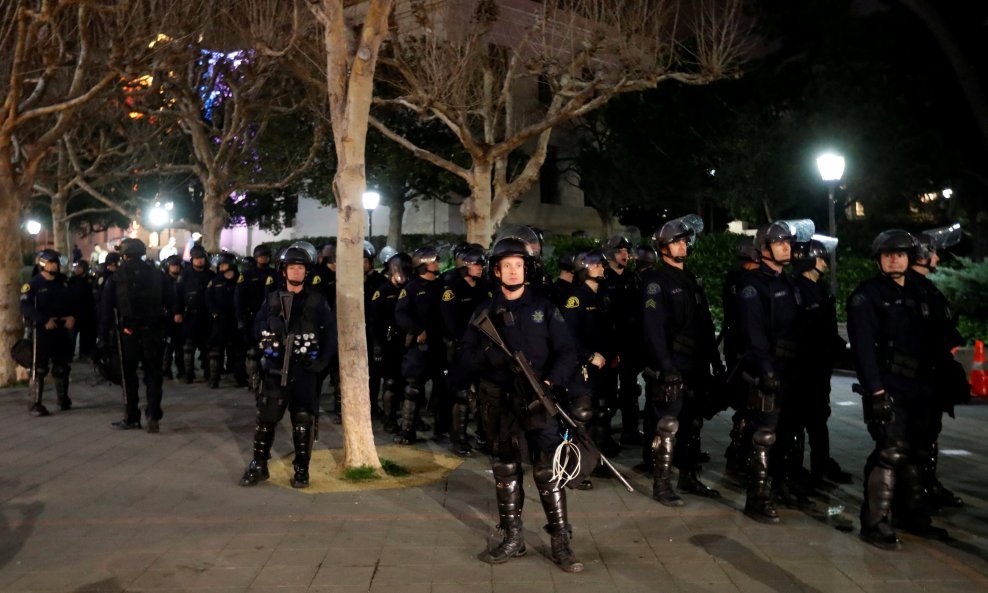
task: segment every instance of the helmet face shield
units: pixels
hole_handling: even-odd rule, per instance
[[[542,242],[537,233],[530,227],[523,225],[511,224],[501,228],[495,237],[494,243],[495,245],[506,239],[515,239],[521,242],[525,247],[525,251],[528,256],[537,259],[541,257],[542,251]]]
[[[394,253],[385,263],[385,275],[389,277],[393,283],[399,286],[405,285],[410,279],[412,272],[412,257],[405,253]]]
[[[962,237],[961,225],[957,222],[949,226],[924,230],[915,237],[919,243],[915,255],[915,259],[922,260],[929,260],[932,256],[933,252],[946,249],[958,244]]]

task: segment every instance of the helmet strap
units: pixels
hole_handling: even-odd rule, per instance
[[[517,284],[508,284],[501,282],[502,288],[512,293],[516,292],[524,287],[524,282]]]

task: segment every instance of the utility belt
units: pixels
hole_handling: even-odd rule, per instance
[[[692,391],[681,381],[680,382],[668,383],[664,381],[662,373],[646,367],[643,371],[645,382],[645,394],[649,401],[662,404],[670,404],[682,399],[687,399],[692,395]]]
[[[902,354],[898,352],[893,352],[886,357],[884,366],[885,370],[891,374],[902,378],[911,380],[931,377],[934,373],[934,368],[930,365],[925,365],[921,363],[920,359]]]
[[[282,363],[287,355],[291,360],[316,359],[319,354],[319,344],[315,333],[289,334],[286,338],[268,330],[262,330],[258,346],[264,357],[270,360]]]

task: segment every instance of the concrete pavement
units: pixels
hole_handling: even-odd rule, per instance
[[[833,454],[855,477],[855,485],[834,489],[809,512],[783,509],[781,526],[763,526],[742,516],[743,488],[721,475],[730,419],[723,415],[706,424],[703,445],[714,457],[702,477],[725,495],[719,502],[687,496],[687,507],[668,509],[650,499],[650,478],[631,469],[641,455],[630,448],[615,460],[639,491],[629,494],[612,479],[596,478],[593,492],[569,492],[575,551],[587,566],[584,574],[564,574],[548,558],[544,519],[530,473],[526,477],[525,530],[529,555],[493,568],[479,560],[496,521],[492,479],[486,457],[471,458],[440,480],[413,488],[312,494],[269,482],[248,490],[236,484],[249,456],[253,422],[253,396],[226,384],[218,391],[166,381],[161,434],[112,430],[109,423],[122,416],[119,387],[88,385],[89,369],[77,363],[73,371],[73,410],[33,419],[26,412],[26,388],[0,390],[0,580],[0,592],[210,591],[215,592],[428,592],[671,591],[723,593],[888,593],[988,591],[988,516],[985,426],[988,406],[964,406],[945,425],[940,478],[969,504],[937,520],[953,535],[948,542],[925,541],[905,534],[903,552],[881,552],[857,539],[861,468],[871,446],[849,378],[834,378]],[[340,446],[339,428],[324,422],[317,450]],[[273,454],[291,458],[290,433],[283,421],[276,438]],[[420,448],[444,452],[435,443],[423,443]]]

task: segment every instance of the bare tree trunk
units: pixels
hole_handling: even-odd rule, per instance
[[[405,202],[400,199],[395,199],[388,202],[389,210],[389,224],[387,238],[387,245],[391,246],[397,251],[402,251],[402,229],[403,217],[405,210]]]
[[[217,184],[212,182],[208,182],[204,185],[203,206],[202,239],[203,247],[210,253],[218,253],[220,246],[220,235],[227,221],[228,217],[224,207],[224,198]]]
[[[461,210],[467,229],[467,242],[477,243],[487,248],[490,244],[493,233],[493,225],[491,215],[491,207],[493,198],[491,185],[493,168],[492,164],[475,162],[472,170],[473,176],[469,184],[470,195],[461,206]]]
[[[67,213],[67,196],[60,191],[51,196],[51,202],[52,230],[54,244],[54,248],[62,254],[71,257]]]
[[[20,288],[21,284],[19,275],[22,268],[22,262],[20,218],[20,210],[12,205],[21,202],[11,193],[0,191],[14,203],[0,209],[0,386],[8,386],[16,381],[16,365],[8,354],[15,341],[21,337],[23,328],[19,304]]]

